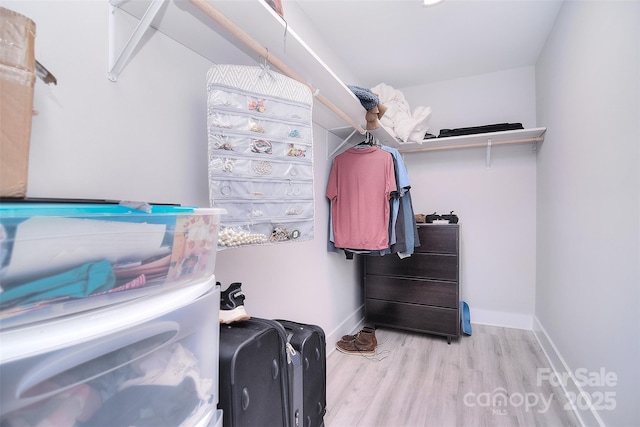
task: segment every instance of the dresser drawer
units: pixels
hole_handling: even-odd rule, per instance
[[[365,290],[365,298],[429,305],[441,307],[457,308],[458,304],[458,288],[457,283],[425,280],[400,278],[370,275],[366,277]]]
[[[416,253],[409,257],[402,259],[395,255],[388,255],[380,257],[369,256],[366,260],[366,274],[412,277],[441,280],[458,281],[458,257],[454,255],[423,253]]]
[[[420,246],[414,249],[418,253],[430,252],[452,254],[458,254],[458,235],[459,225],[422,225],[418,227],[418,233],[420,241]]]
[[[382,325],[423,332],[427,332],[458,337],[460,324],[459,313],[457,309],[425,306],[413,304],[386,301],[367,298],[365,301],[366,315],[367,322],[377,325]]]

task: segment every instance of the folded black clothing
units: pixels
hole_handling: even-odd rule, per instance
[[[425,222],[428,223],[433,223],[433,221],[440,220],[443,218],[438,214],[435,211],[433,214],[429,214],[425,216]]]
[[[96,412],[91,417],[86,424],[79,424],[80,426],[87,427],[138,426],[143,427],[172,426],[180,425],[198,405],[200,401],[193,377],[185,377],[180,384],[175,386],[163,385],[139,385],[127,387],[108,398]]]
[[[500,124],[495,124],[480,126],[470,127],[451,129],[441,129],[438,138],[475,134],[495,132],[513,130],[524,129],[522,123],[498,123]]]
[[[457,224],[459,220],[458,216],[455,213],[454,215],[454,211],[452,211],[448,214],[445,214],[441,215],[441,217],[444,221],[445,220],[449,221],[450,224]]]

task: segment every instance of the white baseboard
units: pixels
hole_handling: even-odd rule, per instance
[[[528,330],[532,330],[533,320],[533,316],[515,313],[499,312],[472,308],[471,306],[470,311],[471,324],[478,324]],[[327,347],[327,356],[335,350],[335,344],[344,334],[351,334],[361,329],[364,323],[365,314],[364,309],[364,305],[361,305],[349,316],[331,332],[326,335]]]
[[[573,372],[567,364],[555,345],[538,319],[534,315],[534,321],[533,332],[548,360],[554,373],[559,377],[567,379],[566,384],[560,383],[566,395],[571,396],[581,396],[583,392],[582,388],[576,381]],[[576,415],[582,426],[598,426],[605,427],[605,424],[595,409],[591,408],[579,408],[574,405],[573,408]],[[576,399],[569,399],[572,402]]]
[[[471,323],[493,326],[527,330],[532,330],[533,324],[533,316],[516,313],[492,311],[490,310],[476,309],[470,305],[470,317]]]
[[[359,330],[363,324],[364,320],[364,304],[359,307],[330,333],[326,334],[326,355],[329,356],[335,349],[335,345],[343,335],[351,334]]]

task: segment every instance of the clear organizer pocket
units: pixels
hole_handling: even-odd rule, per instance
[[[302,105],[292,104],[268,99],[260,100],[254,98],[250,102],[249,106],[250,108],[257,103],[259,109],[262,108],[264,113],[270,117],[274,117],[279,119],[293,121],[310,120],[310,109],[307,107]],[[264,103],[261,106],[260,102]]]
[[[312,153],[310,144],[302,142],[295,142],[279,140],[271,138],[259,136],[249,136],[233,134],[222,132],[218,129],[210,129],[208,137],[210,153],[216,154],[215,152],[231,151],[235,153],[253,156],[258,156],[263,155],[267,157],[271,156],[276,157],[311,157]]]
[[[235,180],[239,177],[266,178],[312,179],[313,172],[310,161],[308,164],[274,160],[252,159],[233,157],[216,157],[210,153],[209,166],[209,176],[210,180],[214,180],[218,176],[222,175],[233,176]]]
[[[247,94],[227,89],[222,89],[210,88],[208,95],[208,103],[210,112],[217,108],[220,109],[242,111],[274,118],[291,121],[310,120],[310,109],[308,106],[292,103],[285,102],[268,97],[255,96],[255,94]]]
[[[281,180],[261,181],[243,180],[219,180],[215,181],[211,180],[209,188],[210,192],[210,199],[216,201],[223,199],[243,199],[269,197],[285,199],[307,199],[313,197],[313,183],[311,180],[307,181]]]
[[[230,90],[214,89],[210,88],[208,92],[208,99],[207,99],[210,113],[215,108],[235,109],[241,111],[247,110],[248,103],[246,94],[236,93]]]
[[[284,217],[297,218],[307,218],[312,217],[314,210],[313,199],[307,200],[273,201],[231,200],[219,200],[217,205],[227,210],[229,218],[240,220],[252,220],[264,218],[280,218]]]
[[[224,112],[214,111],[210,111],[207,118],[207,123],[210,133],[216,129],[228,130],[233,129],[241,133],[258,137],[262,135],[263,137],[282,138],[291,142],[297,141],[307,142],[311,142],[311,130],[308,125],[300,123],[289,123],[282,121],[259,119],[247,115],[237,114],[229,114]]]
[[[249,131],[260,134],[264,134],[268,136],[283,137],[289,140],[307,142],[311,141],[311,131],[309,127],[300,123],[289,123],[267,120],[261,120],[254,118],[249,118]]]
[[[289,218],[274,218],[264,221],[255,220],[250,223],[239,221],[228,221],[221,225],[219,237],[219,247],[234,247],[255,244],[270,244],[294,241],[300,241],[312,239],[314,230],[314,222],[312,217],[306,219],[292,220]]]

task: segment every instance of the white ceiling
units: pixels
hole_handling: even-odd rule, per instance
[[[420,0],[298,0],[297,4],[332,51],[344,60],[357,81],[348,83],[368,87],[383,83],[400,88],[526,66],[534,65],[557,16],[562,0],[445,0],[437,6],[423,7]],[[284,18],[287,19],[287,1],[284,5]]]

